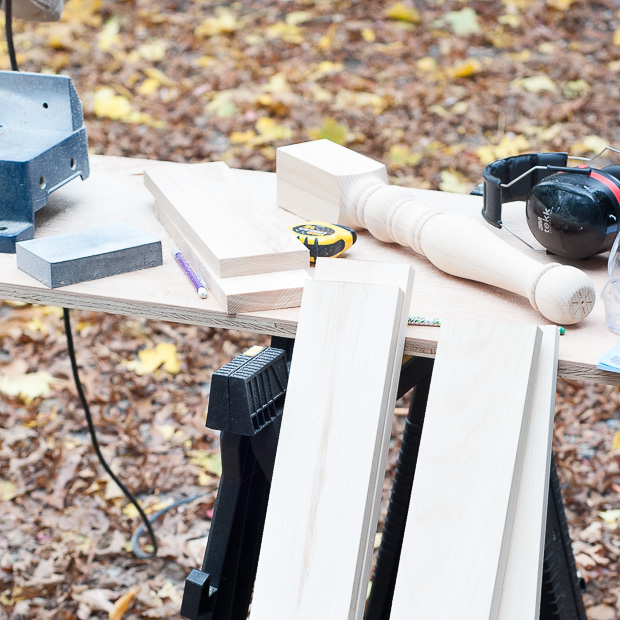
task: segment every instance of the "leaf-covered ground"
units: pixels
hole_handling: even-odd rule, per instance
[[[182,161],[225,160],[232,166],[273,171],[276,146],[324,136],[385,162],[394,183],[451,191],[468,191],[479,182],[481,167],[495,158],[533,150],[567,150],[576,155],[592,155],[608,144],[619,146],[620,4],[613,0],[533,0],[410,2],[300,0],[227,2],[178,0],[68,0],[62,22],[49,24],[15,23],[15,42],[21,70],[71,74],[83,103],[91,152]],[[201,497],[167,513],[156,525],[160,548],[157,560],[135,560],[126,545],[140,521],[95,460],[71,377],[59,309],[2,304],[0,314],[0,618],[177,617],[184,578],[200,562],[213,508],[219,463],[217,438],[203,427],[212,373],[248,345],[269,341],[252,335],[83,312],[73,313],[79,364],[107,459],[152,512],[181,497]],[[616,619],[620,605],[618,513],[620,506],[620,392],[615,388],[559,381],[554,442],[578,566],[589,586],[585,598],[591,620]],[[0,68],[10,68],[5,43],[0,42]],[[395,421],[395,449],[403,416]]]

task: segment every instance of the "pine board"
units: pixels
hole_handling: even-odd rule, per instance
[[[391,620],[407,620],[411,618],[475,620],[496,619],[508,552],[512,513],[522,461],[530,402],[540,347],[541,331],[534,325],[518,325],[457,321],[447,321],[442,325],[428,401],[392,607]]]
[[[277,617],[305,620],[320,618],[355,619],[362,618],[386,457],[404,339],[404,330],[413,277],[408,265],[390,265],[381,284],[374,283],[374,267],[364,262],[325,259],[317,265],[317,278],[305,286],[263,538],[250,620],[272,620]]]
[[[552,326],[541,326],[542,340],[532,399],[530,421],[527,432],[522,469],[518,485],[516,503],[510,539],[506,569],[501,595],[498,618],[502,620],[512,620],[535,619],[539,617],[547,508],[557,367],[559,333],[557,328]]]
[[[258,208],[250,194],[224,162],[214,162],[206,164],[182,164],[147,167],[144,172],[145,185],[158,201],[161,208],[193,246],[200,252],[216,275],[222,278],[307,268],[309,264],[309,252],[281,222],[277,217]]]
[[[162,210],[158,204],[157,215],[168,233],[196,271],[207,284],[208,292],[213,295],[228,314],[262,311],[271,309],[296,307],[300,305],[303,286],[306,279],[311,277],[310,271],[301,269],[226,278],[219,278],[200,253],[179,230],[166,211]]]

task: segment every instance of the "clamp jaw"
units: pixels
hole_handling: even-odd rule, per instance
[[[201,570],[193,569],[186,580],[180,615],[191,620],[236,620],[247,616],[257,565],[288,377],[288,368],[285,350],[269,347],[253,347],[228,363],[213,375],[206,426],[221,431],[220,439],[222,462],[222,473],[207,546]]]

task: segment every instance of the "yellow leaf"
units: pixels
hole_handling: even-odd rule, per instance
[[[17,496],[16,488],[14,484],[10,481],[0,480],[0,501],[9,501],[13,499]]]
[[[109,620],[121,620],[122,617],[127,610],[133,599],[139,590],[139,586],[133,586],[124,594],[118,599],[117,599],[109,613]]]
[[[309,20],[313,17],[312,13],[305,11],[294,11],[286,15],[286,23],[289,24],[295,25],[303,23]]]
[[[583,79],[576,79],[578,80],[570,81],[565,83],[562,89],[562,93],[566,98],[571,99],[577,98],[581,96],[585,96],[590,90],[590,86],[588,82]]]
[[[581,141],[574,144],[573,147],[574,151],[578,153],[592,153],[596,154],[600,152],[608,146],[609,142],[598,136],[594,135],[588,135]]]
[[[147,348],[138,352],[138,360],[134,360],[123,362],[123,365],[130,370],[134,370],[140,376],[151,373],[163,365],[164,370],[173,374],[179,373],[180,367],[180,360],[177,352],[176,347],[173,343],[161,342],[154,348]]]
[[[164,439],[170,439],[175,433],[177,429],[175,425],[169,424],[164,424],[166,425],[161,425],[157,427],[158,432],[161,434]]]
[[[480,72],[482,68],[482,63],[477,59],[473,59],[469,58],[455,65],[449,70],[449,74],[453,77],[458,78],[469,77],[476,74]]]
[[[338,144],[344,145],[347,141],[349,132],[348,128],[344,125],[339,124],[333,117],[325,117],[322,126],[309,129],[307,133],[311,139],[316,140],[324,138],[328,139]]]
[[[244,132],[232,132],[229,138],[231,144],[253,144],[256,135],[254,131],[249,130]]]
[[[471,185],[463,174],[453,170],[444,170],[440,172],[441,181],[439,187],[441,191],[457,193],[470,193]]]
[[[422,71],[427,72],[434,71],[437,67],[437,62],[434,58],[426,56],[416,61],[416,67]]]
[[[264,91],[276,94],[279,93],[285,93],[290,92],[290,88],[285,73],[279,72],[269,78],[269,83],[265,86],[263,88]]]
[[[546,5],[557,10],[563,11],[567,11],[576,0],[547,0]]]
[[[259,135],[259,140],[257,143],[261,143],[278,140],[288,140],[292,137],[293,133],[291,129],[283,125],[279,125],[271,118],[267,117],[263,117],[257,120],[255,125]]]
[[[514,28],[518,27],[522,21],[522,16],[514,14],[506,14],[499,16],[498,21],[500,24],[510,26],[508,27]]]
[[[338,28],[338,24],[334,23],[329,26],[326,34],[321,37],[318,44],[320,49],[323,51],[327,51],[332,47],[336,33]]]
[[[509,136],[507,135],[503,137],[498,145],[486,145],[477,149],[476,153],[483,165],[490,163],[498,159],[509,157],[526,152],[530,145],[528,141],[523,135]]]
[[[207,472],[217,476],[221,476],[222,470],[221,456],[219,452],[210,454],[201,450],[191,450],[186,453],[190,458],[190,463],[197,465]]]
[[[33,332],[40,332],[45,335],[49,334],[48,333],[47,327],[39,317],[35,317],[26,323],[25,328]]]
[[[389,7],[384,13],[387,18],[399,20],[414,24],[419,24],[421,20],[420,14],[416,8],[412,6],[408,6],[403,2],[397,2]]]
[[[360,32],[361,32],[361,35],[365,42],[369,43],[373,43],[376,39],[376,35],[374,31],[370,28],[362,28]]]
[[[392,145],[389,150],[388,157],[391,167],[397,169],[403,168],[416,165],[422,160],[422,153],[414,153],[407,147],[403,145]]]
[[[62,19],[65,22],[73,22],[86,23],[95,26],[101,24],[101,17],[97,13],[103,4],[103,0],[68,0],[64,7]]]
[[[620,27],[619,27],[614,31],[613,40],[613,44],[616,46],[620,47]]]
[[[173,503],[173,499],[161,501],[145,506],[142,502],[141,506],[145,514],[153,514],[168,507]],[[138,511],[133,503],[129,503],[122,509],[122,513],[129,518],[136,518],[140,516]]]
[[[344,89],[340,89],[336,97],[335,104],[336,109],[348,110],[355,108],[371,107],[375,115],[382,114],[389,105],[388,99],[375,93],[360,91],[355,91]]]
[[[108,51],[113,47],[117,46],[121,43],[121,39],[119,35],[120,25],[117,18],[110,18],[104,25],[98,37],[97,44],[102,51]]]
[[[612,447],[612,451],[616,451],[620,450],[620,431],[616,431],[613,438]]]
[[[525,90],[531,93],[537,93],[545,91],[550,92],[556,92],[557,87],[554,81],[546,75],[538,75],[526,78],[518,79],[513,81],[512,84]]]
[[[620,517],[620,509],[614,509],[598,512],[598,516],[602,518],[612,530],[617,528],[617,522]]]
[[[132,110],[131,104],[125,95],[117,95],[113,89],[108,87],[102,87],[97,90],[94,95],[94,111],[95,115],[101,118],[109,118],[115,120],[121,120],[128,116]]]
[[[464,35],[473,34],[479,32],[480,28],[475,10],[470,7],[466,7],[458,11],[450,11],[432,25],[443,26],[447,24],[456,35]]]
[[[276,23],[266,28],[266,32],[269,39],[274,39],[278,38],[288,43],[300,45],[304,41],[301,28],[294,24],[288,24],[284,22],[276,22]]]
[[[206,107],[208,111],[212,111],[220,118],[230,118],[236,116],[238,112],[238,109],[233,100],[230,92],[224,91],[216,93],[216,94]]]
[[[168,87],[172,87],[176,84],[171,80],[160,70],[153,67],[148,67],[142,70],[148,77],[157,80],[161,84]]]
[[[204,20],[200,25],[195,28],[194,33],[196,37],[208,37],[220,34],[229,34],[235,31],[238,27],[236,16],[229,10],[222,8],[218,8],[217,17],[210,17]]]
[[[160,83],[157,79],[151,78],[147,78],[137,87],[136,92],[141,95],[145,95],[147,96],[157,92],[160,85]]]
[[[10,397],[19,396],[25,404],[31,403],[35,398],[48,396],[51,394],[50,385],[56,381],[52,375],[46,371],[38,371],[33,373],[17,374],[13,375],[9,374],[0,375],[0,392]]]
[[[138,47],[138,52],[140,56],[146,60],[153,62],[157,62],[164,59],[169,46],[168,42],[162,39],[155,39],[144,43]]]

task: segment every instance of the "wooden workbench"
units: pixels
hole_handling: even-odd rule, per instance
[[[159,267],[51,290],[16,268],[15,255],[0,254],[0,298],[5,299],[161,319],[171,321],[291,337],[295,334],[298,312],[297,308],[232,315],[227,315],[214,298],[199,299],[171,255],[172,242],[155,215],[154,200],[143,184],[142,170],[147,160],[91,156],[91,177],[85,181],[76,180],[53,193],[47,206],[37,213],[36,237],[82,229],[119,220],[129,221],[160,237],[163,242],[164,264]],[[424,258],[400,246],[379,242],[364,231],[346,256],[355,259],[400,262],[409,261],[415,269],[415,277],[410,314],[442,318],[454,317],[515,323],[548,323],[524,298],[493,287],[453,277],[439,271]],[[443,211],[457,211],[472,217],[509,243],[542,262],[566,262],[587,271],[595,283],[597,301],[591,315],[580,323],[566,328],[566,334],[560,338],[559,376],[620,386],[620,375],[596,370],[597,361],[619,338],[605,327],[604,309],[600,294],[607,280],[607,253],[586,261],[568,261],[532,251],[504,229],[497,230],[486,224],[480,215],[482,198],[417,189],[421,202]],[[434,354],[441,328],[411,325],[407,330],[405,353],[430,357]],[[275,174],[240,170],[239,175],[256,199],[276,210]],[[504,222],[524,238],[536,244],[527,227],[523,204],[504,206]],[[298,222],[298,217],[280,210],[283,227]]]

